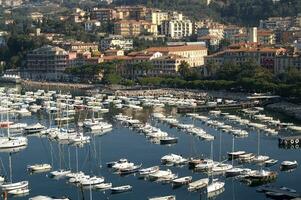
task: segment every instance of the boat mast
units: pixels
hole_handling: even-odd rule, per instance
[[[7,104],[7,133],[8,139],[10,137],[10,133],[9,128],[10,124],[9,123],[9,115],[8,102]]]
[[[9,163],[10,177],[10,183],[12,183],[12,172],[13,174],[12,169],[12,164],[11,153],[9,153]]]
[[[76,145],[76,172],[78,172],[78,147]]]
[[[232,139],[232,166],[235,166],[233,165],[234,163],[234,154],[233,156],[234,150],[234,141],[235,139],[233,134]]]

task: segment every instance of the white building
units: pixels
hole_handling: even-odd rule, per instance
[[[174,17],[174,18],[170,20],[166,20],[162,22],[161,29],[161,34],[171,38],[174,39],[181,39],[185,37],[191,36],[193,33],[193,26],[191,21],[187,19],[183,19],[182,15],[177,16],[179,17]]]
[[[148,13],[147,12],[146,19],[146,20],[152,23],[158,25],[156,26],[160,26],[162,23],[162,22],[169,19],[169,15],[168,12],[161,11],[161,10],[154,9],[152,10]]]
[[[209,36],[207,35],[213,36],[221,40],[222,39],[224,38],[224,27],[222,26],[211,26],[209,27],[202,27],[197,29],[197,33],[198,37]]]
[[[133,40],[131,39],[124,38],[123,36],[119,35],[110,35],[110,36],[105,38],[101,40],[101,44],[100,44],[102,52],[103,51],[110,49],[119,49],[123,50],[128,51],[133,49]]]

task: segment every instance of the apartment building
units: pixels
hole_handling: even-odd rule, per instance
[[[205,65],[213,64],[219,67],[228,62],[233,63],[239,65],[241,65],[249,61],[252,61],[261,66],[273,71],[276,63],[276,56],[283,54],[286,50],[281,48],[274,48],[264,47],[258,46],[254,44],[246,44],[242,46],[233,46],[230,48],[225,50],[205,57]]]
[[[161,27],[161,34],[173,39],[180,39],[191,36],[193,34],[193,30],[192,23],[190,20],[186,19],[183,19],[179,18],[181,19],[177,19],[165,20],[163,21]]]
[[[148,34],[157,35],[157,27],[156,25],[151,23],[144,20],[137,20],[139,21],[133,20],[121,20],[114,23],[114,34],[117,35],[121,35],[127,37],[136,37],[140,35]]]
[[[63,77],[63,73],[65,70],[69,65],[69,59],[73,56],[69,56],[69,52],[68,52],[61,48],[53,46],[47,45],[46,45],[42,47],[34,50],[27,54],[27,66],[23,75],[26,78],[44,80],[59,80]]]

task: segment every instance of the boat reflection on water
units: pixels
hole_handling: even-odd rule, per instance
[[[19,147],[11,148],[6,148],[0,149],[0,153],[9,153],[14,154],[12,153],[17,153],[25,149],[26,149],[27,146],[23,146]]]

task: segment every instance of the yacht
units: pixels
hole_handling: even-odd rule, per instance
[[[259,156],[255,156],[253,160],[253,162],[258,163],[262,163],[268,160],[269,160],[270,157],[269,156],[257,155]]]

